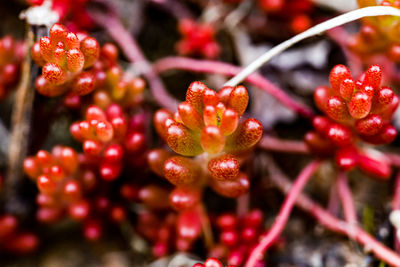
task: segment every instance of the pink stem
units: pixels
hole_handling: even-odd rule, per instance
[[[385,155],[390,161],[391,165],[395,166],[396,167],[400,167],[400,155],[391,153],[385,153]]]
[[[332,185],[331,188],[329,195],[329,199],[327,207],[327,209],[333,216],[337,216],[339,212],[340,204],[337,187],[337,183],[336,183]]]
[[[394,195],[392,203],[392,210],[400,210],[400,172],[399,172],[396,177],[395,186]],[[398,238],[395,237],[394,240],[394,245],[396,252],[400,253],[400,243],[398,239]]]
[[[117,16],[112,13],[107,14],[97,13],[92,13],[92,16],[96,23],[103,27],[119,46],[129,61],[140,66],[140,69],[143,70],[143,74],[150,85],[151,92],[154,98],[160,106],[164,107],[171,110],[176,110],[178,104],[177,100],[170,95],[165,88],[161,80],[143,54],[139,46],[133,36],[126,30]]]
[[[262,238],[258,244],[253,250],[250,255],[245,265],[247,267],[252,267],[256,265],[257,261],[261,258],[264,253],[273,243],[279,235],[283,229],[287,222],[293,207],[295,203],[297,198],[308,181],[319,166],[321,161],[315,160],[307,165],[299,175],[296,179],[293,185],[289,191],[285,200],[283,203],[274,223],[266,235]]]
[[[400,267],[400,255],[391,250],[378,241],[358,226],[352,226],[346,222],[335,217],[322,207],[304,194],[300,194],[296,200],[296,205],[300,208],[307,212],[317,220],[320,224],[337,233],[346,235],[350,238],[358,242],[365,247],[365,249],[373,253],[376,257],[392,266]],[[287,194],[293,186],[289,179],[283,175],[277,167],[276,167],[272,161],[268,166],[271,175],[269,177],[277,186],[281,191]]]
[[[338,193],[340,198],[344,213],[345,218],[348,223],[351,224],[355,225],[357,222],[357,216],[351,191],[348,184],[347,178],[347,174],[343,172],[338,173],[337,184]]]
[[[258,145],[258,147],[262,148],[262,149],[275,151],[280,152],[296,153],[301,154],[309,154],[309,151],[304,142],[300,141],[284,140],[280,139],[270,136],[265,135],[261,140]]]
[[[243,68],[226,63],[209,60],[199,60],[182,57],[169,57],[156,61],[153,66],[156,72],[161,73],[173,69],[180,69],[203,73],[216,73],[229,76],[233,76],[240,72]],[[308,107],[303,104],[298,102],[272,83],[258,73],[247,76],[246,81],[253,85],[270,94],[287,107],[305,117],[312,118],[314,115],[313,111]]]

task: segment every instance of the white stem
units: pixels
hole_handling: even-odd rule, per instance
[[[331,19],[321,23],[299,34],[272,48],[250,64],[239,73],[228,81],[224,86],[235,86],[244,80],[251,74],[257,70],[275,56],[297,43],[305,39],[322,33],[333,28],[359,19],[365,17],[381,16],[384,15],[400,16],[400,9],[392,7],[382,6],[373,6],[359,9],[343,14]]]

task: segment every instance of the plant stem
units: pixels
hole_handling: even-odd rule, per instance
[[[293,185],[289,191],[285,200],[283,203],[274,223],[265,236],[261,238],[260,242],[258,244],[251,253],[245,265],[247,267],[251,267],[255,266],[256,262],[261,258],[264,253],[273,243],[282,231],[288,220],[293,207],[298,196],[312,175],[320,165],[321,162],[319,160],[315,160],[308,164],[302,171],[296,179]]]
[[[240,72],[243,68],[226,63],[209,60],[199,60],[182,57],[166,57],[155,62],[153,66],[154,69],[158,74],[172,69],[179,69],[203,73],[207,73],[222,74],[228,76],[233,76]],[[313,111],[308,107],[303,104],[296,101],[286,93],[275,85],[259,74],[252,74],[246,78],[246,81],[253,85],[258,87],[262,90],[271,95],[288,108],[307,118],[312,118],[314,115]]]
[[[265,135],[263,137],[258,144],[258,147],[262,149],[280,152],[294,153],[299,154],[309,154],[309,151],[304,142],[300,141],[286,140],[279,139],[274,137]]]
[[[358,226],[354,226],[354,228],[346,222],[335,217],[322,207],[304,194],[300,194],[296,200],[296,205],[303,210],[315,218],[321,225],[334,232],[345,235],[363,245],[366,252],[372,252],[376,257],[392,266],[400,267],[400,255],[391,250],[378,241]],[[267,165],[269,169],[270,175],[268,178],[273,181],[276,185],[284,194],[288,194],[293,185],[290,181],[279,169],[271,159]]]
[[[396,16],[400,16],[400,10],[396,8],[392,7],[380,6],[372,6],[355,10],[338,16],[314,26],[303,32],[285,41],[274,47],[262,55],[246,67],[225,84],[227,86],[235,86],[244,80],[250,75],[259,69],[263,65],[271,59],[285,50],[297,43],[303,40],[313,36],[318,35],[324,32],[333,28],[359,19],[364,17],[388,15]]]
[[[337,186],[338,192],[341,202],[343,208],[344,216],[346,220],[349,224],[356,225],[357,223],[357,216],[352,195],[348,183],[347,178],[347,174],[344,172],[339,172],[337,179]]]
[[[176,99],[170,95],[164,86],[163,83],[153,69],[151,65],[145,57],[133,36],[126,30],[117,16],[112,13],[104,14],[92,12],[92,16],[96,23],[102,26],[120,47],[122,51],[131,63],[138,65],[144,76],[149,84],[152,95],[159,105],[170,110],[176,110],[178,103]]]
[[[19,198],[18,188],[23,177],[23,171],[22,164],[27,152],[30,128],[30,121],[32,110],[35,90],[31,86],[34,78],[32,74],[32,59],[30,55],[30,50],[36,38],[31,26],[27,23],[25,40],[26,42],[26,49],[25,58],[21,69],[22,76],[16,92],[12,114],[11,122],[12,127],[10,137],[8,149],[8,165],[6,178],[4,186],[4,196],[7,203],[6,207],[7,211],[15,214],[22,215],[24,212],[24,208]]]

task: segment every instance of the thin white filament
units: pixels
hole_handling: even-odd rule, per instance
[[[224,84],[224,86],[235,86],[247,78],[246,77],[258,70],[263,65],[280,53],[297,43],[305,39],[322,33],[336,27],[359,19],[364,17],[383,16],[383,15],[400,16],[400,9],[384,6],[373,6],[359,9],[343,14],[319,24],[291,38],[272,48],[250,64]]]

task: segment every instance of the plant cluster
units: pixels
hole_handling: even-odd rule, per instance
[[[314,103],[322,114],[318,114],[258,73],[248,75],[242,79],[255,90],[262,89],[288,108],[310,120],[301,127],[309,129],[302,141],[285,140],[274,137],[272,124],[268,132],[248,107],[259,99],[234,79],[240,76],[241,67],[210,60],[217,58],[225,48],[216,41],[216,29],[226,30],[239,50],[241,43],[228,28],[233,16],[245,31],[251,23],[240,21],[251,14],[253,7],[239,0],[191,4],[203,12],[203,19],[195,18],[181,1],[153,1],[152,6],[162,6],[167,13],[176,9],[186,11],[185,15],[172,14],[183,39],[177,41],[176,49],[180,55],[204,58],[171,57],[154,62],[148,61],[134,37],[120,22],[116,11],[100,0],[101,9],[89,14],[85,8],[91,0],[53,0],[51,8],[59,14],[62,22],[49,26],[49,36],[39,36],[31,47],[8,36],[0,39],[0,100],[21,81],[14,103],[8,165],[14,164],[15,151],[21,151],[20,159],[26,184],[34,184],[35,198],[30,199],[36,223],[28,226],[10,204],[10,195],[17,194],[18,183],[10,183],[10,171],[19,169],[8,167],[5,179],[0,175],[0,221],[0,255],[33,253],[45,239],[40,233],[40,228],[67,222],[79,226],[85,240],[101,242],[110,230],[119,230],[130,242],[139,236],[150,246],[147,252],[154,259],[164,258],[178,252],[194,253],[207,259],[196,263],[192,267],[214,267],[231,266],[262,267],[271,264],[263,256],[271,246],[279,245],[280,236],[295,204],[329,230],[345,235],[368,248],[375,257],[394,266],[400,266],[399,244],[395,243],[392,249],[357,224],[358,215],[347,179],[357,168],[380,182],[388,182],[393,176],[393,167],[400,167],[400,156],[377,147],[391,144],[396,140],[397,130],[392,123],[400,100],[396,93],[393,66],[399,62],[399,18],[386,16],[363,19],[360,31],[347,45],[360,62],[373,61],[376,54],[387,54],[386,64],[372,64],[363,72],[364,66],[335,65],[329,75],[329,86],[319,86],[313,91]],[[269,22],[277,23],[295,34],[308,29],[316,20],[313,15],[315,3],[308,0],[258,0],[256,13],[265,12]],[[23,115],[39,112],[51,101],[58,106],[53,115],[58,116],[61,109],[67,120],[64,141],[70,143],[53,142],[50,135],[30,148],[15,149],[25,136],[19,133],[38,126]],[[207,76],[191,79],[183,102],[178,101],[164,85],[169,83],[159,78],[160,73],[172,69],[236,76],[215,90],[206,85],[220,82]],[[343,214],[326,209],[307,196],[302,190],[322,164],[333,164],[337,177],[326,180],[333,183],[329,201],[342,208]],[[300,161],[292,165],[301,170],[296,178],[290,181],[264,150],[306,154],[308,163],[303,167]],[[259,194],[263,194],[266,185],[274,184],[285,196],[275,220],[267,219],[268,208],[259,206]],[[97,39],[82,31],[92,28],[94,22],[106,31],[119,47],[103,38]],[[27,63],[21,73],[21,64],[26,55],[22,48],[28,49],[32,59],[42,70],[37,78]],[[400,174],[394,185],[393,210],[400,210]],[[44,96],[36,100],[24,98],[29,87]],[[381,1],[382,6],[400,7],[399,1]],[[359,6],[374,6],[376,1],[359,1]],[[52,126],[52,121],[42,118],[45,131]],[[40,0],[26,0],[31,5],[46,5]],[[212,11],[219,13],[214,20],[207,17]],[[384,69],[391,69],[393,75],[387,75]],[[31,151],[33,155],[27,157],[23,151]],[[264,167],[269,175],[263,179]]]

